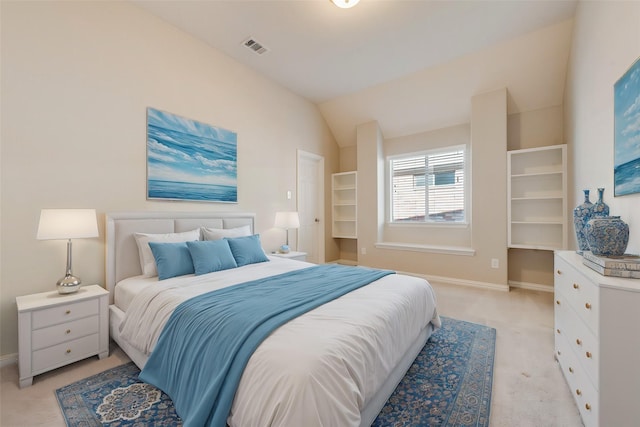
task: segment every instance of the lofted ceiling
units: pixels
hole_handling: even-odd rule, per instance
[[[132,0],[135,4],[230,56],[279,84],[317,104],[340,147],[355,145],[355,126],[376,119],[386,137],[394,137],[462,123],[469,120],[470,97],[475,93],[507,87],[509,91],[509,113],[520,112],[561,104],[571,39],[571,24],[578,0],[457,0],[443,1],[421,0],[362,0],[352,9],[339,9],[328,0],[213,0],[209,1],[171,0]],[[259,55],[243,45],[249,37],[263,45],[267,52]]]

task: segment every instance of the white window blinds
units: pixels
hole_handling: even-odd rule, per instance
[[[391,204],[390,209],[392,222],[465,222],[465,153],[464,146],[459,146],[446,151],[436,151],[395,157],[390,159],[391,183]]]

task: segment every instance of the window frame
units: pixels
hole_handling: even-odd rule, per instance
[[[449,146],[391,155],[386,157],[385,165],[387,170],[386,176],[387,196],[385,201],[386,219],[387,226],[398,227],[434,227],[457,228],[466,228],[470,225],[471,211],[470,190],[471,186],[470,175],[470,147],[466,144],[458,144]],[[393,213],[393,174],[392,161],[400,159],[405,159],[410,157],[435,155],[459,150],[463,150],[463,157],[464,165],[463,169],[464,177],[464,187],[463,191],[464,203],[464,217],[462,221],[453,222],[426,220],[429,214],[425,211],[425,221],[393,221],[392,217]],[[427,179],[425,176],[425,183],[428,184]]]

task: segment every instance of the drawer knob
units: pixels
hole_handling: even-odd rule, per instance
[[[591,410],[591,405],[588,403],[585,404],[585,409],[587,410]]]
[[[71,332],[70,328],[69,330],[68,328],[65,332],[66,334],[70,334]]]
[[[571,373],[575,372],[574,371],[572,367],[569,367],[569,372]]]
[[[573,283],[573,288],[575,289],[579,289],[579,285],[577,283]]]
[[[71,310],[67,309],[69,310],[66,310],[65,314],[67,314],[67,315],[71,313]]]
[[[586,353],[586,357],[588,358],[592,358],[592,353],[588,351]]]
[[[560,329],[556,329],[556,331],[559,335],[561,333]]]
[[[591,307],[592,307],[590,303],[585,303],[585,308],[587,309],[591,309]]]
[[[559,305],[560,305],[560,301],[558,300],[556,300],[556,304]]]
[[[559,355],[561,355],[561,351],[558,350],[557,353]]]
[[[562,274],[561,270],[558,269],[557,272],[558,275],[561,275]]]
[[[66,352],[68,354],[72,353],[71,352],[71,349],[67,349]]]
[[[580,389],[576,389],[576,393],[579,397],[580,395],[581,397],[582,393]]]
[[[582,341],[578,338],[577,340],[576,338],[576,344],[578,345],[582,345]]]

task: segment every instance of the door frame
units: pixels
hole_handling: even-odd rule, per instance
[[[318,241],[316,243],[316,252],[318,255],[318,263],[323,264],[325,261],[325,240],[326,236],[325,213],[325,183],[324,160],[324,156],[298,149],[297,154],[296,172],[297,176],[296,189],[296,201],[298,213],[300,211],[300,200],[301,184],[300,163],[302,158],[309,160],[316,161],[318,164],[318,194],[316,195],[319,212],[318,218],[320,222],[320,229]]]

